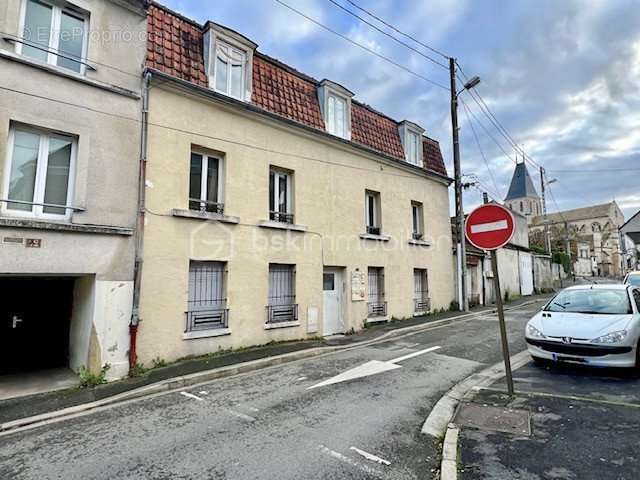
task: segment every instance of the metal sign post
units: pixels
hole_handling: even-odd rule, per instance
[[[491,251],[491,259],[494,281],[494,289],[496,293],[496,304],[500,329],[502,347],[507,385],[507,389],[509,396],[513,396],[514,392],[512,373],[511,369],[509,348],[506,328],[502,298],[497,261],[497,250]]]
[[[469,214],[465,226],[465,232],[467,240],[476,247],[491,252],[491,259],[498,316],[507,385],[508,395],[513,397],[514,391],[509,350],[500,283],[497,256],[497,250],[509,242],[515,232],[515,223],[514,218],[510,211],[500,205],[494,204],[486,204],[479,207]]]

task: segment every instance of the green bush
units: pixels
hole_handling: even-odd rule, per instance
[[[106,363],[101,369],[100,372],[96,373],[92,372],[85,366],[81,366],[79,370],[80,386],[82,388],[90,388],[99,385],[107,383],[106,376],[107,371],[110,369],[110,364]]]
[[[149,369],[144,366],[145,365],[141,363],[137,363],[130,369],[129,373],[129,377],[134,378],[134,377],[138,377],[144,375]]]
[[[152,367],[150,368],[158,368],[165,367],[167,364],[165,360],[159,357],[155,357],[157,358],[152,359]]]
[[[459,304],[456,300],[452,300],[454,301],[451,301],[449,307],[449,311],[460,311]]]

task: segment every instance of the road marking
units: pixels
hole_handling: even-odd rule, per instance
[[[403,368],[395,363],[402,361],[421,355],[440,349],[440,346],[430,347],[430,348],[399,357],[388,361],[383,361],[373,360],[351,369],[312,386],[308,387],[307,390],[360,378],[377,374],[396,369]]]
[[[508,225],[507,220],[500,220],[500,221],[471,225],[470,230],[471,228],[471,233],[481,233],[507,229]]]
[[[435,346],[429,348],[399,357],[395,359],[388,361],[390,363],[396,363],[421,355],[437,350],[441,348],[440,346]]]
[[[198,392],[200,395],[208,395],[208,392],[206,391],[202,391]]]
[[[296,381],[303,381],[307,379],[307,377],[305,376],[303,376],[298,378],[297,377]]]
[[[226,409],[226,411],[232,415],[249,422],[255,422],[256,418],[253,417],[231,409]]]
[[[332,450],[323,445],[320,446],[321,451],[329,455],[334,458],[359,469],[370,475],[374,475],[377,477],[382,478],[382,472],[378,470],[368,466],[355,461],[344,455],[338,452]]]
[[[186,397],[194,399],[199,401],[203,401],[203,398],[199,397],[196,395],[189,393],[190,392],[181,391],[180,394]]]
[[[356,447],[353,446],[349,448],[362,456],[367,459],[383,465],[387,465],[387,466],[391,464],[392,463],[375,455],[371,454]]]

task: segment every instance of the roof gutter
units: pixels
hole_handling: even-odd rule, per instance
[[[376,157],[395,166],[403,168],[414,173],[429,177],[448,186],[453,182],[452,178],[434,171],[419,167],[380,152],[358,143],[337,137],[328,133],[305,125],[268,111],[249,103],[226,96],[209,89],[165,73],[153,68],[146,67],[145,75],[149,74],[187,90],[221,102],[227,105],[253,113],[267,119],[274,120],[300,130],[349,147]]]

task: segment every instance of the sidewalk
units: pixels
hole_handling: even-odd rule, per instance
[[[313,356],[378,340],[411,331],[446,323],[470,315],[457,312],[445,312],[437,314],[370,326],[352,335],[333,336],[328,338],[270,344],[236,351],[215,353],[207,356],[183,360],[161,367],[149,370],[142,375],[117,381],[92,388],[73,388],[45,393],[8,399],[0,401],[0,427],[6,427],[9,422],[14,422],[39,415],[45,416],[49,413],[93,403],[107,403],[111,397],[120,400],[128,398],[128,392],[133,396],[141,396],[182,387],[188,384],[192,384],[236,374],[285,362]],[[540,295],[520,298],[508,303],[509,308],[534,301],[540,301],[549,295]],[[476,314],[494,311],[494,306],[473,308],[470,314]]]
[[[531,435],[504,433],[481,428],[461,427],[458,442],[459,455],[458,480],[512,480],[555,479],[578,480],[632,480],[640,477],[640,458],[637,447],[640,437],[640,406],[606,404],[550,397],[518,396],[509,401],[507,396],[495,392],[483,391],[474,399],[473,404],[483,406],[502,406],[508,413],[526,412],[530,415]]]

